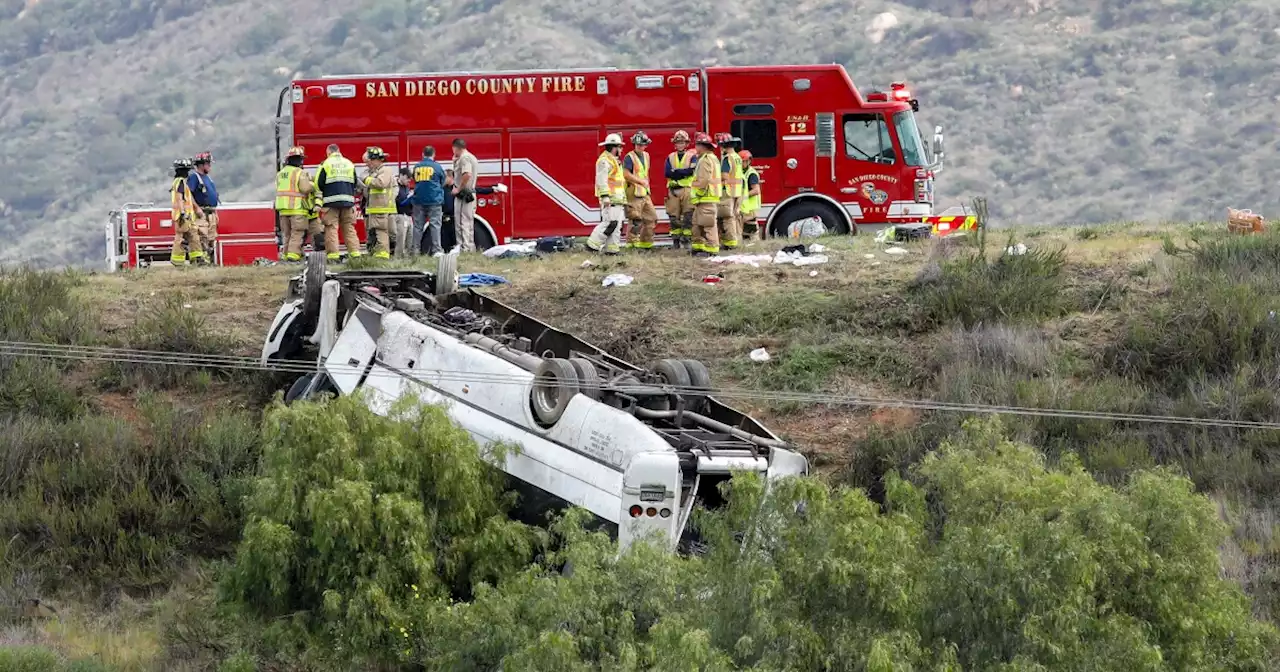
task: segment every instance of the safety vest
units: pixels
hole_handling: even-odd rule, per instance
[[[195,212],[195,202],[185,178],[175,177],[171,186],[171,217],[176,226],[179,219],[184,215],[193,219]]]
[[[643,156],[634,151],[631,153],[633,160],[633,173],[637,178],[646,179],[649,174],[649,158],[646,152]],[[634,197],[643,197],[649,195],[649,190],[639,185],[629,185]]]
[[[730,176],[729,180],[722,185],[722,193],[725,197],[732,198],[737,198],[742,196],[743,173],[741,159],[737,153],[731,151],[721,158],[728,160],[730,168],[729,172]]]
[[[759,194],[753,195],[749,195],[749,177],[756,176],[758,180],[758,174],[754,167],[748,167],[745,171],[743,180],[744,190],[744,196],[741,202],[740,208],[740,212],[749,214],[759,210],[761,199]]]
[[[625,177],[623,171],[622,165],[612,153],[606,151],[602,153],[599,159],[605,161],[609,164],[609,175],[607,179],[607,188],[601,189],[597,184],[596,191],[596,197],[608,197],[615,204],[625,203],[626,199]]]
[[[384,188],[378,188],[370,186],[367,189],[369,197],[366,209],[367,214],[397,214],[394,192],[398,191],[398,185],[393,183],[392,187]],[[383,165],[376,171],[370,172],[370,176],[375,175],[388,166]],[[382,205],[374,205],[374,203],[382,203]],[[376,197],[386,197],[384,198],[374,198]]]
[[[699,157],[696,169],[700,171],[704,162],[710,164],[712,177],[710,184],[706,188],[692,187],[691,203],[695,204],[706,203],[716,203],[720,200],[721,184],[720,162],[712,152],[708,152]]]
[[[302,170],[295,166],[285,166],[278,172],[276,189],[275,208],[282,215],[307,215],[307,210],[304,203],[304,196],[301,192],[299,183]]]
[[[688,169],[697,155],[693,152],[689,151],[685,151],[682,155],[677,152],[672,152],[668,158],[674,170]],[[675,186],[687,188],[692,184],[693,176],[690,176],[676,180],[667,179],[667,185],[669,188]]]
[[[353,207],[355,203],[355,168],[353,163],[340,154],[335,153],[328,156],[319,169],[325,173],[325,182],[322,192],[324,207]]]

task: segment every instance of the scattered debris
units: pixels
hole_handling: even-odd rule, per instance
[[[580,267],[583,268],[588,268],[595,267],[596,263],[588,259],[589,260],[584,260]]]
[[[731,264],[741,264],[759,268],[761,263],[771,263],[774,257],[767,255],[729,255],[725,256],[708,257],[705,260],[712,263]]]
[[[559,236],[552,236],[538,239],[535,244],[535,248],[538,252],[549,253],[568,251],[574,247],[574,239],[569,237]]]
[[[922,224],[905,224],[889,226],[876,233],[874,240],[879,243],[906,242],[928,238],[932,235],[930,225],[921,223]]]
[[[909,253],[909,251],[902,247],[898,247],[894,246],[896,247],[891,247],[884,250],[885,254],[900,255],[904,255]]]
[[[501,276],[482,273],[470,273],[459,276],[459,287],[489,286],[503,284],[508,284],[507,279]]]
[[[520,243],[514,243],[494,246],[483,251],[484,256],[490,258],[502,258],[532,256],[537,250],[537,242],[535,241]]]
[[[788,236],[791,238],[815,238],[826,233],[826,228],[819,216],[811,217],[791,222],[788,228]]]
[[[1022,243],[1017,244],[1006,248],[1005,253],[1012,256],[1019,256],[1027,254],[1028,249],[1026,245]]]
[[[818,275],[818,271],[814,270],[813,270],[809,272],[809,276],[811,277],[815,277]]]
[[[1261,215],[1253,213],[1251,209],[1239,210],[1228,207],[1228,232],[1233,233],[1245,234],[1260,233],[1266,230],[1265,221]]]
[[[749,358],[753,361],[760,363],[768,362],[771,358],[766,349],[762,347],[754,350],[749,353]]]
[[[612,274],[605,277],[602,282],[602,286],[625,286],[630,285],[633,281],[633,277],[625,274]]]
[[[784,250],[779,250],[773,258],[773,264],[791,264],[797,266],[820,264],[828,262],[828,257],[824,255],[806,255],[798,251],[794,251],[789,253]]]
[[[718,273],[705,276],[702,280],[704,283],[711,284],[715,284],[720,282],[724,279],[724,275]]]

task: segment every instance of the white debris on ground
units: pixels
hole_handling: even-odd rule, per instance
[[[493,246],[483,251],[483,256],[491,258],[495,258],[509,252],[513,252],[519,255],[532,255],[536,250],[536,240],[524,243],[515,243]]]
[[[816,254],[804,255],[797,251],[787,253],[780,250],[774,255],[733,255],[713,257],[708,257],[705,261],[721,264],[735,264],[746,265],[759,268],[762,264],[786,264],[801,266],[827,263],[830,259],[826,255]],[[816,246],[810,246],[810,251]]]
[[[633,281],[633,277],[625,274],[612,274],[605,277],[602,281],[602,286],[606,287],[611,286],[625,286],[630,285]]]
[[[768,362],[771,358],[769,354],[765,348],[759,348],[749,352],[749,357],[752,361],[760,363]]]
[[[900,255],[904,255],[909,253],[908,250],[902,247],[890,247],[884,250],[885,254]]]
[[[1020,256],[1026,254],[1028,250],[1027,246],[1021,242],[1015,245],[1007,248],[1004,253],[1013,256]]]

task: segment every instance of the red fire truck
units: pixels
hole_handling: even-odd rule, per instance
[[[289,144],[304,146],[310,170],[323,161],[327,144],[337,144],[345,156],[358,163],[366,146],[379,145],[400,168],[417,163],[425,145],[435,146],[440,163],[450,165],[452,139],[462,137],[478,160],[480,183],[503,182],[509,191],[478,197],[475,238],[478,247],[548,236],[585,236],[600,219],[593,187],[593,165],[605,134],[617,131],[626,139],[638,129],[648,133],[660,234],[666,232],[665,181],[660,176],[675,130],[725,132],[740,137],[762,179],[762,209],[771,235],[787,235],[793,222],[820,220],[827,232],[855,234],[860,226],[932,222],[938,234],[972,227],[972,218],[944,222],[934,213],[934,180],[943,163],[943,128],[936,126],[930,153],[922,140],[914,115],[920,106],[904,83],[893,83],[888,92],[860,93],[842,65],[821,65],[632,70],[609,69],[411,74],[348,75],[297,80],[279,94],[275,135],[277,166]],[[107,234],[113,249],[133,249],[111,237],[134,235],[127,222]],[[252,235],[274,237],[274,224]]]

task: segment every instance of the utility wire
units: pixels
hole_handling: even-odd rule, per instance
[[[978,414],[1002,414],[1073,419],[1255,429],[1280,429],[1280,422],[1265,422],[1179,416],[1124,413],[984,404],[969,404],[924,400],[746,389],[681,386],[662,386],[674,393],[760,401],[807,403],[816,405],[885,408],[904,408],[918,410]],[[309,374],[319,370],[315,362],[274,360],[264,364],[258,358],[226,355],[204,355],[180,352],[8,341],[0,341],[0,355],[147,365],[160,365]],[[528,378],[506,374],[428,369],[414,369],[406,372],[372,369],[367,375],[410,379],[428,385],[449,382],[483,384],[528,385]],[[602,380],[598,382],[578,381],[577,387],[587,390],[609,388],[625,390],[626,384]],[[329,361],[323,368],[337,374],[362,372],[366,368]]]

